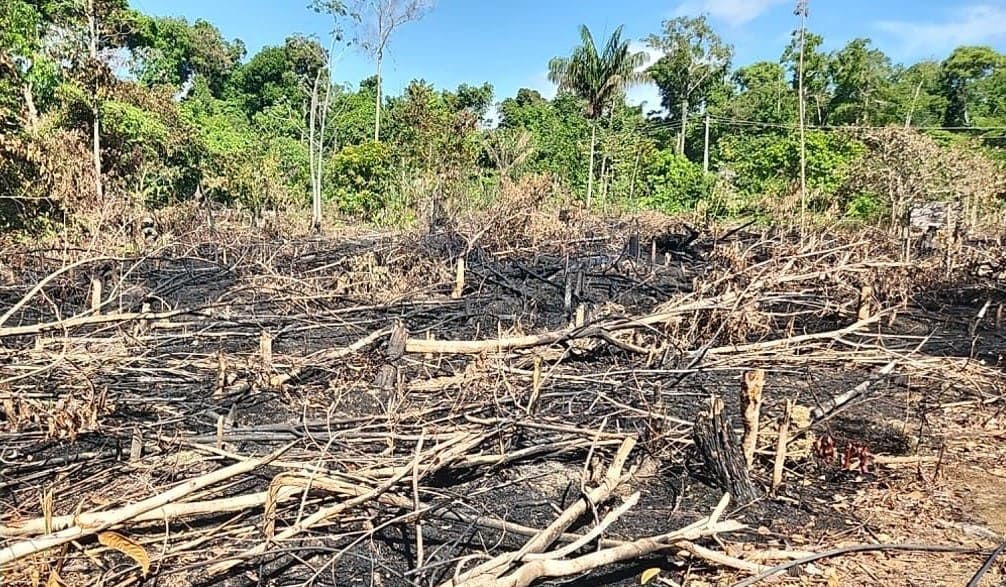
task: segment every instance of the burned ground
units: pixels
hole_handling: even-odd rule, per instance
[[[562,532],[584,534],[637,491],[638,503],[619,514],[598,539],[558,559],[571,559],[627,541],[662,536],[709,516],[722,497],[692,446],[692,422],[719,396],[734,424],[740,426],[739,375],[749,369],[766,369],[763,435],[751,473],[762,496],[750,504],[730,503],[721,518],[745,526],[733,531],[675,541],[656,551],[534,584],[633,585],[647,567],[664,569],[655,581],[729,585],[754,573],[735,568],[740,563],[774,565],[791,555],[856,543],[954,545],[973,553],[867,552],[801,565],[786,581],[905,585],[964,584],[1006,532],[1000,486],[1004,467],[1000,319],[1005,296],[996,274],[1006,256],[994,243],[972,243],[950,256],[905,259],[899,245],[882,235],[815,235],[707,229],[692,243],[680,224],[653,221],[595,225],[541,238],[509,239],[451,232],[296,239],[181,239],[141,254],[102,257],[81,251],[12,249],[4,253],[13,279],[0,289],[1,485],[6,584],[44,584],[54,572],[67,584],[133,585],[142,579],[136,561],[95,541],[92,531],[53,549],[14,556],[27,541],[65,528],[88,527],[72,517],[81,512],[111,512],[232,465],[284,448],[278,459],[168,502],[172,513],[118,520],[111,528],[144,549],[151,562],[147,585],[441,585],[490,557],[517,550],[598,485],[627,437],[635,441],[624,467],[633,472]],[[776,423],[788,399],[807,413],[867,380],[869,388],[846,404],[795,427],[782,486],[770,491]],[[868,448],[866,469],[823,460],[813,441],[827,438],[840,454],[850,443]],[[103,282],[101,309],[90,308],[94,279]],[[458,260],[465,259],[465,284],[455,295]],[[873,288],[866,318],[861,313],[863,285]],[[727,561],[703,556],[693,545],[726,555]],[[639,250],[626,251],[631,235],[639,234]],[[576,538],[548,541],[553,551]]]

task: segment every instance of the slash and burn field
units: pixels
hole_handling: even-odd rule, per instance
[[[880,233],[797,233],[713,226],[696,230],[659,215],[615,221],[531,213],[431,232],[284,238],[221,228],[168,238],[129,254],[6,246],[0,291],[0,557],[5,585],[634,585],[809,584],[964,585],[980,572],[985,585],[1004,580],[1001,560],[982,567],[1006,536],[1006,471],[1002,315],[1006,250],[991,240],[967,240],[951,251],[924,254]]]

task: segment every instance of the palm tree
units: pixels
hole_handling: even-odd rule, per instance
[[[591,122],[591,143],[586,204],[590,208],[593,188],[597,122],[616,96],[621,96],[622,91],[630,85],[640,83],[646,79],[646,73],[639,70],[646,62],[645,52],[630,52],[628,41],[621,38],[622,26],[618,27],[608,40],[600,54],[589,30],[585,25],[580,25],[582,44],[574,49],[570,57],[555,57],[549,63],[549,80],[559,86],[560,91],[569,91],[586,101],[586,116]]]

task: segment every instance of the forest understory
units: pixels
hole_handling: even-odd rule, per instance
[[[348,232],[323,236],[266,235],[223,222],[142,244],[131,254],[97,248],[5,245],[0,280],[0,561],[3,585],[640,585],[933,585],[996,584],[1006,578],[996,547],[1006,539],[1006,422],[1001,350],[1006,251],[995,237],[973,237],[933,251],[875,232],[762,230],[738,225],[689,226],[657,213],[616,220],[516,208],[510,217],[485,216],[481,225],[403,232]],[[702,434],[718,421],[723,460],[746,450],[734,479],[718,475]]]

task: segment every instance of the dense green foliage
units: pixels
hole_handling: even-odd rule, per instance
[[[734,66],[735,54],[704,18],[681,17],[662,22],[644,42],[663,56],[644,68],[643,54],[631,52],[619,29],[601,44],[583,27],[579,45],[548,63],[559,93],[550,100],[531,88],[497,98],[490,83],[441,90],[418,78],[399,95],[381,96],[381,142],[373,141],[380,82],[376,76],[352,85],[330,85],[327,42],[294,35],[249,57],[241,40],[227,40],[211,22],[147,16],[118,0],[85,0],[8,0],[0,4],[0,227],[37,227],[41,218],[82,218],[98,208],[126,218],[140,209],[184,202],[196,193],[258,213],[267,208],[307,208],[314,180],[330,211],[362,219],[415,218],[430,200],[467,197],[481,202],[500,184],[530,173],[546,176],[578,197],[590,194],[602,205],[723,214],[778,214],[798,184],[801,154],[798,125],[799,34],[780,53],[779,61]],[[941,61],[896,64],[868,39],[855,39],[834,52],[824,52],[822,37],[808,32],[802,53],[808,126],[805,145],[808,202],[813,212],[871,221],[889,220],[912,199],[950,197],[938,166],[999,177],[999,163],[1006,161],[1006,57],[989,47],[958,47]],[[662,112],[625,105],[625,87],[645,79],[657,84]],[[1004,183],[990,179],[963,193],[993,207],[999,203]],[[886,127],[903,129],[879,141],[861,131]],[[888,182],[895,175],[914,190],[896,191]],[[317,166],[308,139],[321,151]],[[325,10],[338,20],[347,14]],[[408,208],[409,214],[381,212]]]

